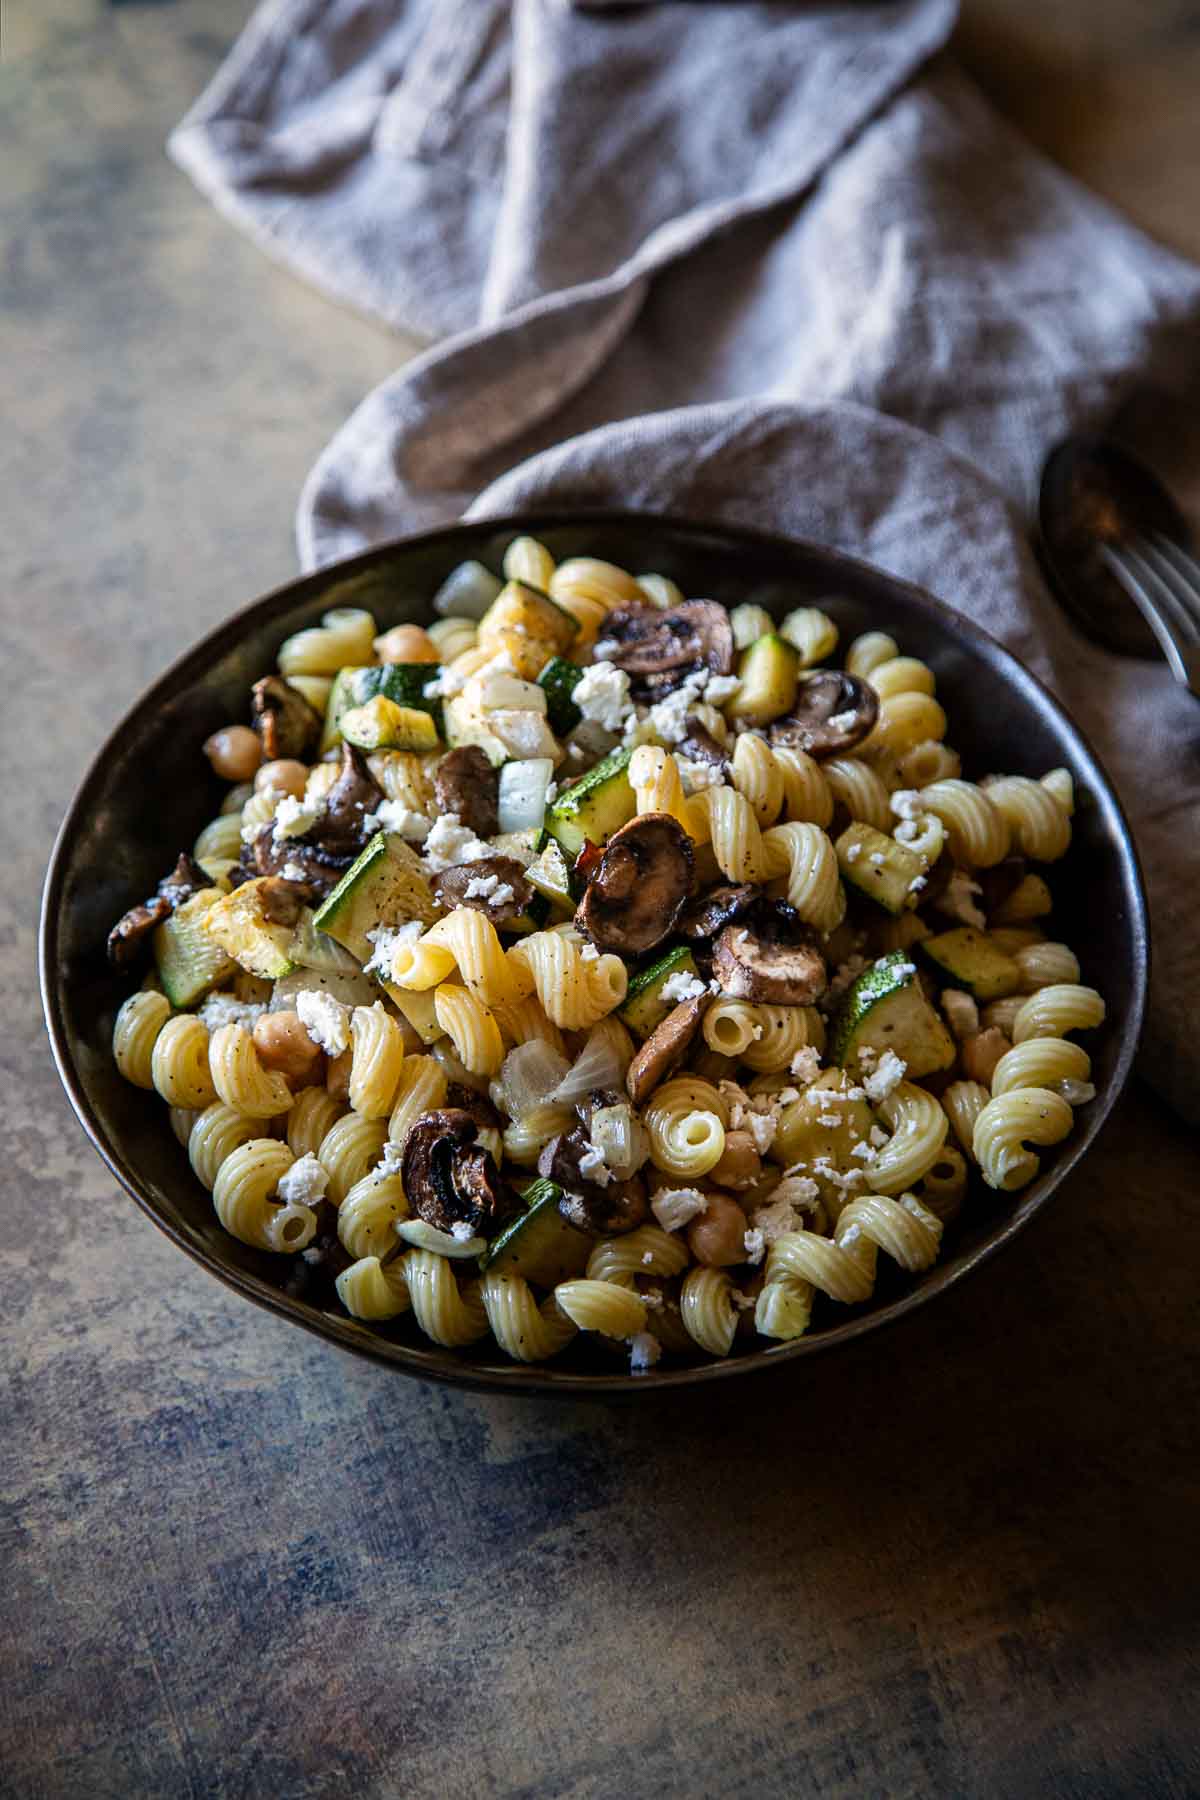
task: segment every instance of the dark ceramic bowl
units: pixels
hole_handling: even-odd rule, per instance
[[[828,549],[744,530],[638,515],[556,513],[457,526],[392,544],[283,587],[232,618],[170,669],[137,704],[99,753],[64,820],[48,871],[41,927],[41,977],[47,1023],[60,1073],[82,1125],[117,1179],[160,1229],[206,1268],[245,1296],[343,1347],[409,1373],[477,1388],[551,1392],[643,1391],[734,1378],[826,1351],[894,1321],[952,1286],[1016,1236],[1090,1147],[1128,1077],[1142,1021],[1148,962],[1145,904],[1134,848],[1117,800],[1091,750],[1045,689],[992,638],[924,592]],[[253,1251],[224,1233],[170,1128],[164,1103],[120,1079],[109,1052],[114,1014],[131,986],[108,969],[103,946],[111,922],[147,892],[218,807],[222,790],[199,748],[214,728],[245,715],[250,682],[272,667],[281,640],[335,604],[365,604],[383,625],[428,618],[428,599],[453,565],[472,556],[498,569],[506,543],[525,531],[543,539],[557,558],[584,553],[674,577],[686,591],[734,604],[753,597],[776,611],[818,598],[838,621],[843,642],[866,628],[887,626],[908,652],[931,664],[968,774],[1071,768],[1079,794],[1071,856],[1055,871],[1056,929],[1079,953],[1084,977],[1106,997],[1108,1022],[1091,1045],[1098,1098],[1078,1113],[1072,1137],[1044,1159],[1042,1175],[1015,1198],[978,1197],[946,1237],[941,1261],[920,1278],[903,1277],[881,1256],[877,1292],[870,1305],[849,1310],[820,1302],[810,1335],[773,1347],[751,1342],[724,1361],[670,1362],[635,1378],[582,1337],[553,1363],[525,1367],[498,1356],[488,1342],[468,1352],[432,1347],[407,1320],[376,1328],[345,1317],[333,1296],[308,1298],[286,1289],[293,1262]]]

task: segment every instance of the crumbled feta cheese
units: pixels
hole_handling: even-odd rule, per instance
[[[643,1264],[652,1264],[654,1260],[653,1251],[647,1250],[643,1252],[641,1260]]]
[[[768,1247],[781,1237],[805,1228],[805,1214],[815,1212],[820,1200],[820,1191],[816,1182],[807,1176],[793,1176],[782,1181],[771,1192],[764,1203],[752,1213],[751,1224],[760,1234]]]
[[[310,1245],[301,1252],[302,1260],[311,1265],[319,1265],[327,1261],[327,1251],[319,1245]]]
[[[630,1339],[630,1368],[632,1373],[643,1372],[653,1367],[661,1358],[662,1348],[660,1341],[651,1333],[642,1331],[636,1334]]]
[[[308,878],[305,870],[301,865],[290,860],[284,864],[280,874],[284,880],[301,883],[306,882]]]
[[[469,900],[473,898],[487,898],[493,895],[500,884],[498,874],[492,873],[487,875],[474,877],[469,880],[464,895],[464,899]]]
[[[901,789],[892,793],[889,800],[890,808],[898,819],[909,822],[916,820],[924,810],[919,790],[907,790]]]
[[[475,1235],[474,1230],[470,1223],[464,1220],[453,1221],[450,1228],[451,1236],[458,1242],[469,1242]]]
[[[820,1073],[820,1063],[819,1054],[813,1046],[806,1046],[795,1053],[791,1061],[789,1071],[803,1086],[808,1086],[815,1082]]]
[[[876,1148],[882,1148],[888,1141],[888,1136],[885,1130],[876,1123],[871,1129],[870,1136],[870,1144]]]
[[[877,867],[882,866],[885,860],[883,852],[875,851],[869,854],[868,860],[871,865]]]
[[[349,1024],[351,1009],[326,992],[314,989],[301,991],[296,998],[295,1009],[311,1040],[332,1057],[340,1056],[350,1044]]]
[[[758,1229],[748,1229],[743,1236],[744,1245],[747,1255],[747,1261],[753,1265],[760,1263],[765,1255],[766,1245],[763,1233]]]
[[[372,1172],[374,1176],[380,1178],[398,1173],[402,1167],[403,1153],[403,1144],[390,1140],[384,1143],[380,1162]]]
[[[852,1194],[865,1180],[864,1172],[860,1167],[843,1172],[828,1157],[818,1157],[813,1160],[812,1166],[814,1174],[820,1177],[842,1194]]]
[[[371,957],[364,966],[366,974],[376,973],[386,980],[391,977],[396,950],[403,945],[410,945],[416,942],[425,928],[419,920],[412,920],[400,926],[379,925],[368,930],[366,934],[367,939],[374,947]]]
[[[749,1112],[745,1116],[745,1127],[752,1137],[756,1150],[761,1157],[767,1154],[774,1140],[778,1127],[778,1118],[772,1113]]]
[[[599,951],[596,945],[589,941],[583,944],[580,949],[580,955],[582,961],[589,962],[594,962],[599,960]]]
[[[429,832],[422,854],[428,868],[435,873],[470,862],[484,859],[496,855],[493,847],[476,837],[472,831],[461,823],[458,815],[452,812],[439,817]]]
[[[668,1232],[675,1232],[687,1225],[694,1218],[708,1210],[708,1197],[695,1188],[686,1187],[675,1189],[661,1189],[651,1201],[651,1210],[662,1229]]]
[[[603,661],[610,659],[621,647],[618,638],[606,637],[597,641],[593,648],[593,658]]]
[[[854,709],[849,709],[830,716],[827,722],[828,727],[838,732],[847,731],[855,727],[858,721],[858,715]]]
[[[318,809],[291,795],[286,795],[279,803],[274,815],[274,836],[277,841],[291,837],[302,836],[312,828],[318,818]]]
[[[866,1165],[875,1161],[877,1157],[877,1149],[864,1139],[854,1144],[851,1150],[851,1155],[862,1160]]]
[[[243,1002],[230,993],[215,992],[208,995],[198,1010],[198,1016],[210,1034],[227,1024],[241,1024],[246,1030],[251,1031],[255,1022],[267,1009],[266,1004]]]
[[[863,1083],[868,1099],[877,1104],[889,1096],[904,1078],[908,1065],[890,1049],[884,1051],[873,1073],[868,1075]]]
[[[423,696],[427,698],[448,698],[460,692],[470,677],[466,672],[445,665],[440,671],[439,675],[423,685]]]
[[[986,927],[986,915],[973,899],[983,891],[964,871],[955,869],[937,902],[939,911],[963,925],[982,930]]]
[[[587,668],[572,692],[571,698],[584,717],[613,732],[620,732],[631,711],[629,675],[607,660],[598,660]]]
[[[857,861],[862,854],[863,850],[863,845],[858,842],[853,842],[847,848],[845,852],[845,860],[850,863]]]
[[[739,691],[741,684],[738,677],[731,675],[711,675],[705,683],[703,689],[703,696],[705,703],[719,708]]]
[[[862,1236],[861,1229],[857,1224],[852,1224],[837,1238],[838,1246],[843,1249],[848,1249],[858,1242]]]
[[[830,1113],[826,1112],[818,1115],[818,1123],[823,1127],[830,1129],[836,1129],[841,1125],[842,1121],[841,1116],[836,1113]]]
[[[423,813],[407,807],[402,801],[384,799],[374,811],[365,815],[363,823],[369,833],[381,829],[400,836],[407,841],[422,842],[429,834],[433,822]]]
[[[960,1041],[979,1032],[979,1019],[978,1008],[973,997],[962,990],[947,987],[941,993],[941,1006],[954,1037]]]
[[[721,783],[723,776],[722,768],[714,763],[689,758],[680,754],[676,754],[676,760],[686,797]]]
[[[607,1185],[613,1178],[612,1173],[605,1163],[602,1151],[590,1143],[580,1158],[578,1168],[581,1178],[602,1187]]]
[[[706,983],[685,969],[681,969],[669,977],[663,984],[660,990],[660,996],[664,1001],[680,1003],[701,997],[708,991]]]
[[[830,1010],[833,1005],[854,982],[867,966],[867,959],[859,953],[854,953],[838,966],[820,1002],[822,1010]]]
[[[908,892],[913,893],[918,893],[926,887],[927,883],[927,877],[923,874],[915,876],[908,886]]]
[[[325,1196],[329,1178],[328,1173],[314,1153],[307,1153],[293,1163],[278,1182],[277,1191],[279,1199],[289,1204],[299,1204],[314,1206]]]

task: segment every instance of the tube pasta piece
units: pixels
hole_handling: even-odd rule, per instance
[[[1021,1088],[1047,1088],[1070,1100],[1071,1094],[1088,1081],[1091,1067],[1090,1057],[1082,1047],[1065,1039],[1045,1037],[1028,1039],[1004,1053],[996,1065],[991,1082],[991,1095],[996,1098]]]
[[[984,788],[990,802],[1002,815],[1010,831],[1013,844],[1023,854],[1038,862],[1056,861],[1066,853],[1071,841],[1070,816],[1057,799],[1040,783],[1025,777],[1002,777],[988,780]]]
[[[837,757],[824,760],[820,766],[824,778],[836,802],[844,807],[851,820],[867,823],[886,834],[890,833],[893,821],[890,806],[889,790],[875,769],[856,757]]]
[[[319,627],[303,630],[287,638],[281,646],[277,658],[279,670],[285,677],[293,675],[335,676],[342,667],[371,664],[374,660],[374,640],[378,632],[373,616],[363,609],[340,608],[325,613]]]
[[[344,1115],[346,1109],[341,1100],[321,1086],[301,1089],[287,1115],[287,1143],[298,1161],[306,1155],[318,1155],[322,1143],[338,1119]]]
[[[431,1341],[444,1347],[459,1347],[478,1341],[488,1330],[489,1316],[484,1306],[480,1282],[473,1281],[460,1287],[451,1261],[431,1251],[414,1247],[401,1258],[416,1323]]]
[[[822,931],[833,931],[845,916],[846,898],[840,875],[836,852],[830,839],[819,827],[806,823],[791,823],[771,828],[763,840],[776,867],[786,858],[787,878],[787,899],[802,921]]]
[[[527,970],[533,981],[538,1000],[552,1023],[566,1029],[584,1029],[615,1009],[625,997],[628,977],[622,958],[611,954],[585,960],[579,947],[563,933],[551,930],[533,933],[517,942],[508,953],[509,962]]]
[[[605,612],[624,604],[644,604],[647,596],[639,583],[631,574],[615,565],[596,558],[576,557],[563,562],[554,570],[548,591],[552,599],[562,606],[577,598],[585,599],[602,606]]]
[[[206,824],[195,840],[192,851],[193,858],[207,869],[212,862],[226,863],[238,860],[242,851],[241,820],[240,812],[223,814]]]
[[[292,1104],[292,1096],[285,1079],[279,1072],[265,1069],[250,1035],[241,1024],[234,1023],[218,1028],[209,1041],[209,1064],[216,1095],[236,1111],[257,1119],[270,1119],[287,1112]]]
[[[395,985],[407,991],[425,992],[435,988],[455,972],[456,962],[453,950],[443,943],[436,940],[431,941],[428,934],[413,943],[398,944],[392,954],[391,979]]]
[[[779,634],[799,652],[801,668],[808,669],[831,656],[838,642],[838,629],[831,617],[819,608],[807,607],[794,610],[786,616],[779,628]]]
[[[1030,1142],[1043,1146],[1059,1143],[1072,1129],[1072,1108],[1061,1096],[1045,1088],[1033,1087],[1012,1090],[990,1100],[976,1121],[973,1137],[974,1154],[988,1186],[1010,1192],[1028,1184],[1039,1172],[1040,1158],[1025,1146]]]
[[[641,1298],[632,1290],[611,1282],[585,1279],[562,1281],[554,1290],[554,1301],[559,1310],[581,1331],[594,1332],[624,1340],[645,1329],[647,1322],[647,1309]]]
[[[363,1177],[349,1190],[337,1212],[337,1232],[342,1245],[352,1257],[359,1259],[371,1255],[382,1257],[396,1246],[395,1224],[407,1218],[409,1211],[399,1171],[385,1172],[375,1170]]]
[[[490,1010],[468,989],[444,982],[435,992],[435,1010],[437,1021],[449,1037],[462,1064],[470,1074],[492,1076],[498,1074],[504,1058],[503,1042],[499,1028]]]
[[[355,1007],[351,1020],[352,1057],[349,1090],[351,1108],[372,1119],[390,1116],[404,1060],[404,1035],[399,1023],[386,1012],[381,1002],[376,1002],[372,1007]]]
[[[913,1083],[903,1081],[879,1104],[878,1111],[892,1134],[889,1143],[882,1148],[866,1169],[867,1184],[877,1194],[896,1195],[911,1187],[925,1175],[935,1162],[947,1135],[949,1120],[937,1098]]]
[[[665,1173],[695,1179],[709,1172],[719,1162],[724,1149],[729,1104],[712,1085],[688,1076],[678,1076],[664,1083],[654,1093],[643,1111],[643,1121],[650,1138],[652,1163]]]
[[[988,1088],[976,1081],[960,1080],[949,1084],[942,1096],[942,1104],[959,1144],[969,1159],[975,1160],[973,1141],[975,1123],[991,1097]]]
[[[739,1059],[763,1032],[763,1025],[758,1016],[761,1008],[749,1001],[719,995],[711,1004],[705,1013],[702,1022],[703,1037],[709,1048],[725,1056]]]
[[[928,739],[916,743],[901,753],[896,760],[897,775],[904,787],[920,790],[937,781],[960,778],[961,774],[961,759],[957,752],[938,740]]]
[[[958,1216],[966,1195],[968,1180],[968,1164],[963,1154],[955,1145],[943,1144],[936,1160],[918,1185],[917,1197],[922,1205],[944,1225]]]
[[[350,1192],[379,1162],[389,1134],[386,1122],[351,1112],[336,1121],[320,1145],[317,1157],[328,1173],[329,1181],[326,1197],[334,1206],[340,1206]]]
[[[408,1311],[411,1305],[408,1284],[402,1259],[384,1264],[378,1255],[370,1254],[359,1259],[338,1276],[335,1284],[340,1299],[347,1312],[354,1318],[369,1322],[382,1322],[399,1316]]]
[[[724,1270],[698,1265],[689,1271],[684,1280],[680,1296],[681,1315],[686,1330],[696,1344],[712,1356],[725,1357],[731,1350],[736,1329],[736,1312],[732,1301],[733,1281]]]
[[[973,783],[960,780],[947,780],[933,783],[923,789],[921,795],[923,808],[935,814],[945,827],[951,852],[957,861],[973,868],[991,867],[1003,860],[1009,851],[1010,833],[1008,822],[985,790]]]
[[[548,548],[535,538],[526,534],[515,539],[509,544],[504,556],[502,568],[507,579],[521,581],[543,592],[548,592],[555,572],[555,561]]]
[[[201,1111],[217,1098],[209,1063],[209,1034],[203,1022],[193,1014],[181,1013],[167,1020],[155,1039],[151,1055],[151,1070],[154,1088],[171,1106]],[[290,1105],[290,1092],[284,1106]]]
[[[894,638],[881,631],[871,631],[860,636],[851,642],[846,655],[846,670],[861,679],[868,679],[875,669],[899,655],[899,647]]]
[[[316,1217],[309,1207],[295,1203],[281,1203],[274,1199],[279,1182],[295,1162],[288,1146],[270,1138],[253,1138],[235,1148],[220,1165],[213,1187],[213,1204],[222,1227],[245,1244],[266,1251],[289,1254],[305,1248],[316,1232]]]
[[[743,603],[730,610],[730,623],[733,634],[735,650],[745,650],[760,637],[773,633],[776,628],[772,615],[763,606],[753,603]]]
[[[153,1053],[157,1038],[172,1015],[172,1009],[164,995],[158,992],[141,990],[128,997],[117,1013],[112,1038],[113,1055],[120,1073],[128,1082],[148,1090],[154,1089]]]
[[[696,817],[693,821],[693,809],[685,797],[678,765],[673,755],[656,746],[642,745],[634,750],[628,769],[628,779],[636,794],[638,814],[651,813],[665,813],[675,819],[689,835],[695,836],[694,822],[702,837],[707,835],[707,814],[703,807],[695,809]]]
[[[874,666],[865,678],[882,700],[904,693],[917,693],[932,696],[936,690],[935,676],[928,665],[918,659],[905,656],[896,656],[882,661]],[[936,739],[943,734],[935,734]]]
[[[506,955],[495,927],[485,914],[473,907],[459,906],[427,931],[416,947],[438,946],[452,956],[462,980],[485,1006],[519,1003],[534,991],[534,983],[527,966]],[[439,980],[450,971],[444,968]],[[401,950],[397,955],[398,964],[403,954]]]
[[[519,1276],[487,1271],[479,1285],[488,1322],[498,1345],[514,1360],[525,1362],[543,1361],[559,1353],[576,1334],[577,1327],[558,1307],[553,1293],[539,1305],[528,1283]]]
[[[1106,1010],[1104,1001],[1097,991],[1091,987],[1068,983],[1044,987],[1028,999],[1016,1013],[1012,1023],[1013,1042],[1018,1044],[1032,1038],[1065,1037],[1069,1032],[1094,1028],[1103,1022]]]

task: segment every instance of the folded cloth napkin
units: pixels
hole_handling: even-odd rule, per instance
[[[724,0],[618,7],[588,0],[265,0],[219,74],[171,138],[171,153],[222,209],[307,278],[400,329],[442,340],[369,395],[321,457],[303,493],[297,526],[303,562],[312,567],[411,529],[540,502],[628,504],[760,524],[848,549],[928,587],[981,622],[1048,681],[1102,751],[1131,815],[1149,876],[1156,969],[1143,1069],[1182,1112],[1200,1116],[1200,953],[1191,919],[1200,870],[1200,711],[1158,665],[1119,660],[1081,640],[1045,592],[1029,552],[1025,523],[1045,450],[1067,430],[1104,421],[1134,386],[1176,396],[1200,366],[1200,271],[1148,240],[1010,133],[941,51],[954,21],[954,0],[831,5]]]

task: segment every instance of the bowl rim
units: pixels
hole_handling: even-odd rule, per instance
[[[926,589],[865,560],[819,542],[752,526],[649,510],[581,505],[548,507],[491,517],[468,518],[387,540],[354,555],[291,578],[227,616],[165,669],[134,701],[104,739],[79,780],[56,835],[43,886],[38,936],[40,993],[54,1062],[72,1108],[93,1147],[115,1179],[159,1230],[211,1275],[256,1304],[339,1348],[412,1376],[480,1392],[614,1398],[761,1374],[834,1350],[901,1321],[967,1277],[1011,1245],[1095,1143],[1129,1080],[1145,1021],[1150,955],[1148,912],[1140,860],[1130,826],[1106,769],[1087,737],[1050,691],[1000,640]],[[92,1107],[73,1057],[58,973],[58,919],[76,829],[129,727],[200,676],[250,629],[296,607],[302,590],[351,577],[398,552],[457,539],[519,535],[588,524],[656,528],[668,534],[717,536],[784,555],[807,554],[832,570],[885,582],[950,635],[967,639],[975,651],[1002,659],[1006,680],[1048,713],[1083,767],[1113,842],[1129,904],[1128,928],[1133,962],[1131,1007],[1110,1080],[1090,1107],[1083,1131],[1067,1140],[1053,1166],[985,1240],[890,1301],[820,1332],[737,1356],[672,1368],[594,1374],[555,1368],[553,1362],[491,1366],[454,1362],[455,1351],[434,1346],[428,1351],[376,1336],[352,1318],[328,1314],[237,1267],[223,1264],[161,1214],[119,1141],[112,1141]]]

